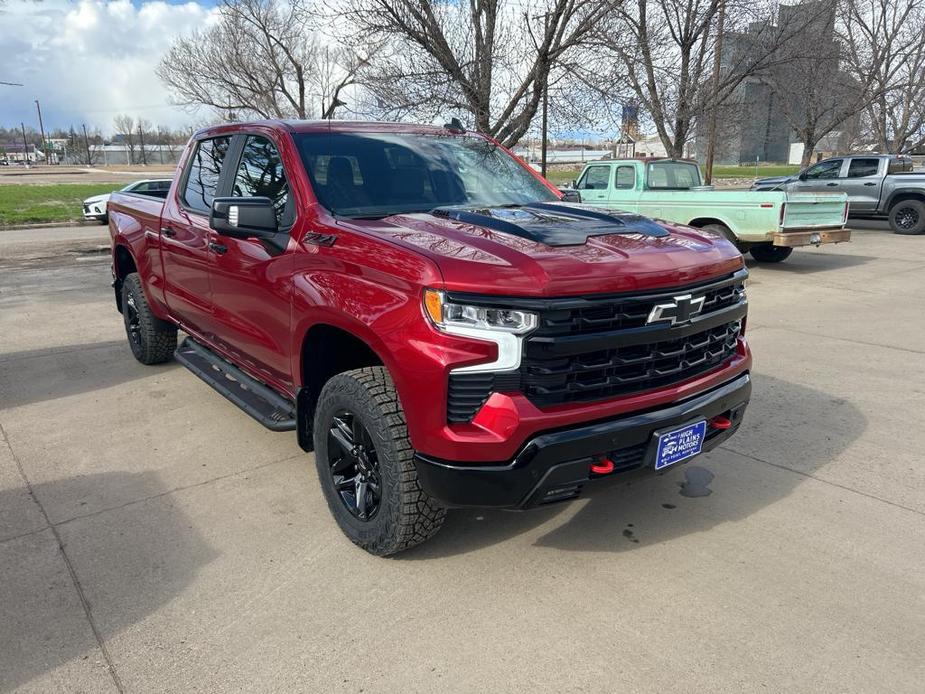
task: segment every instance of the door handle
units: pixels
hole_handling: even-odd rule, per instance
[[[215,241],[209,241],[209,248],[219,254],[225,254],[228,250],[227,246],[224,245]]]
[[[160,230],[161,234],[168,237],[172,238],[176,236],[176,231],[172,227],[168,226],[163,226]]]
[[[834,187],[838,185],[837,183],[829,183],[828,182],[827,187]]]
[[[877,184],[874,182],[867,182],[863,184],[866,186],[874,186]]]

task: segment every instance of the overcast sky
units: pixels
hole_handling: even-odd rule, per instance
[[[180,127],[194,123],[199,117],[170,104],[168,95],[154,73],[155,67],[175,36],[203,26],[211,17],[213,2],[182,2],[111,0],[46,0],[42,1],[8,0],[0,6],[0,81],[23,83],[23,87],[0,86],[0,124],[38,126],[34,99],[40,99],[46,129],[74,126],[78,130],[82,122],[110,133],[114,114],[125,113],[167,126]]]

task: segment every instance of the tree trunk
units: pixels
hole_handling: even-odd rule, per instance
[[[804,138],[803,142],[804,148],[801,160],[801,169],[806,167],[812,164],[815,150],[815,146],[818,142],[813,138]]]

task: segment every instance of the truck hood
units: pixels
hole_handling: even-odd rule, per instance
[[[795,176],[779,176],[775,177],[756,178],[751,187],[763,187],[763,188],[779,186],[793,181],[798,178]]]
[[[431,259],[439,267],[448,290],[523,296],[560,296],[641,290],[692,283],[730,273],[744,266],[742,256],[730,242],[712,233],[613,210],[558,203],[546,203],[512,208],[439,208],[427,213],[402,214],[375,220],[343,220],[340,224],[385,238]]]
[[[82,203],[87,205],[100,202],[108,202],[111,195],[109,192],[105,194],[97,195],[86,198]]]

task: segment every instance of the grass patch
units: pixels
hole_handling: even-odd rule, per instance
[[[757,167],[751,166],[714,166],[714,178],[759,178],[779,176],[787,176],[795,174],[800,171],[800,167],[795,165],[770,165]]]
[[[117,182],[96,184],[0,185],[0,225],[10,225],[34,223],[64,222],[82,219],[82,202],[85,198],[103,193],[111,192],[121,187]]]

